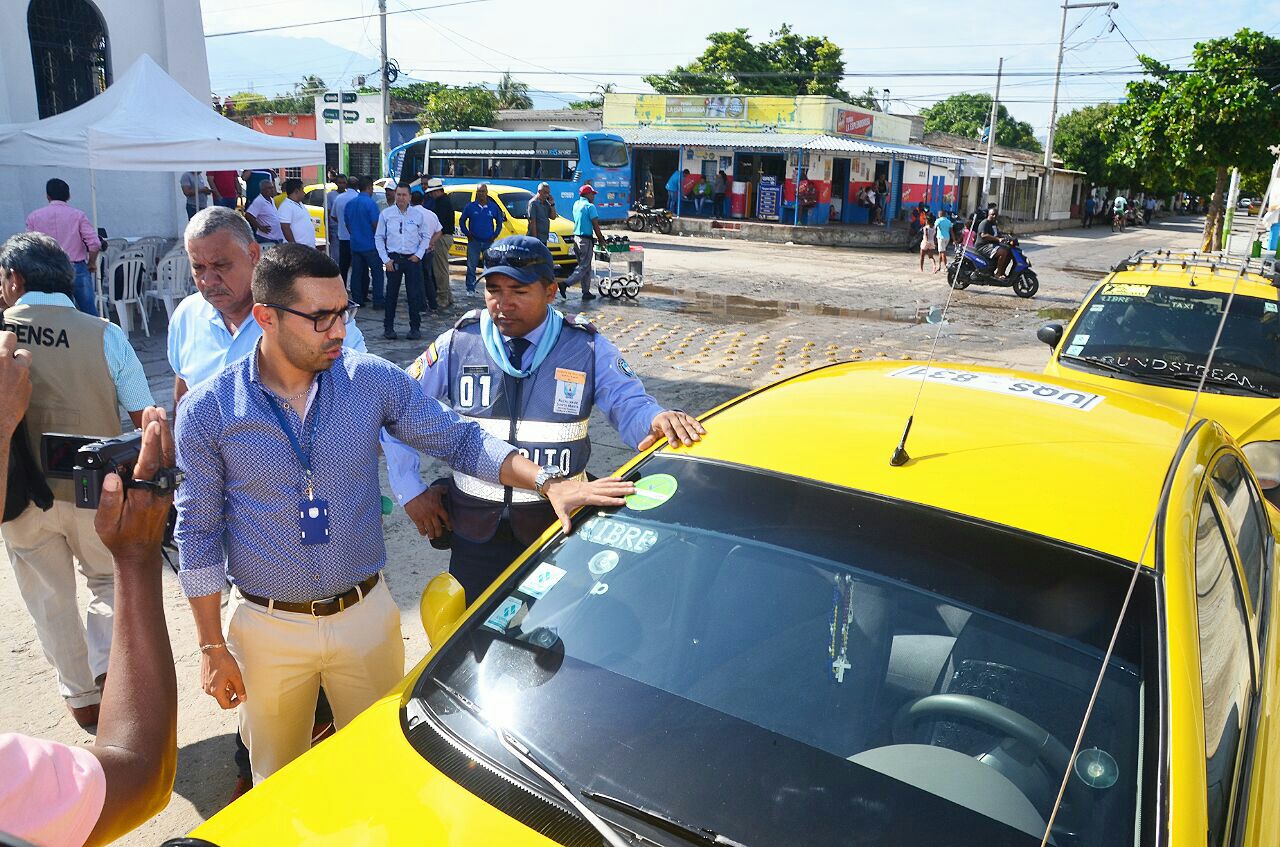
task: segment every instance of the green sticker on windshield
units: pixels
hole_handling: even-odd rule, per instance
[[[653,509],[667,502],[675,493],[678,486],[676,478],[668,474],[656,474],[641,478],[635,483],[636,491],[625,498],[627,507],[633,510],[642,511]]]

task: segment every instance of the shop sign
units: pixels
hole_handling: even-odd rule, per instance
[[[871,136],[874,122],[874,115],[863,112],[847,110],[838,110],[836,120],[835,130],[840,133],[864,136]]]
[[[747,98],[738,96],[667,96],[665,100],[665,118],[719,119],[741,121],[747,118]]]
[[[769,176],[761,176],[757,188],[757,217],[764,220],[779,220],[782,197],[782,192],[777,177]]]

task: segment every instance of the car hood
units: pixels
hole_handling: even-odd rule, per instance
[[[517,847],[557,847],[555,843],[489,805],[431,766],[408,742],[400,726],[400,690],[369,708],[345,728],[241,797],[190,834],[222,847],[308,845],[312,847],[378,847],[403,844],[428,844],[434,847],[469,847],[480,844],[499,844]]]
[[[1219,422],[1240,445],[1258,441],[1280,440],[1280,399],[1227,394],[1204,391],[1196,402],[1195,417]],[[1120,379],[1107,375],[1059,365],[1055,355],[1044,370],[1045,374],[1100,386],[1113,390],[1120,389],[1176,409],[1188,410],[1195,395],[1193,387],[1186,389],[1155,385],[1136,380]]]

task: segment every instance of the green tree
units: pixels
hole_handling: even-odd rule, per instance
[[[1280,98],[1271,89],[1280,83],[1280,40],[1257,31],[1242,28],[1233,36],[1195,44],[1190,68],[1183,73],[1147,56],[1138,57],[1148,77],[1128,84],[1126,101],[1119,105],[1115,126],[1120,132],[1116,138],[1116,161],[1147,172],[1159,168],[1178,180],[1206,166],[1214,169],[1213,196],[1203,230],[1203,250],[1213,249],[1218,243],[1228,171],[1233,165],[1247,171],[1263,170],[1274,160],[1267,147],[1280,135]]]
[[[603,108],[605,95],[614,91],[615,87],[615,83],[608,83],[595,86],[598,93],[585,100],[571,101],[568,108],[576,110],[582,110],[599,109]]]
[[[445,85],[435,82],[414,82],[406,85],[392,86],[389,90],[390,95],[394,98],[418,104],[420,108],[426,108],[431,96],[444,89]],[[361,93],[380,93],[380,88],[374,87],[372,88],[361,89]]]
[[[445,88],[431,95],[426,106],[419,116],[419,122],[425,128],[433,132],[466,130],[473,126],[487,126],[492,124],[496,116],[498,101],[494,93],[479,85],[457,88]]]
[[[1112,125],[1118,106],[1105,102],[1096,105],[1082,107],[1059,117],[1055,134],[1054,153],[1061,158],[1067,168],[1084,171],[1092,184],[1120,187],[1128,187],[1138,178],[1133,169],[1112,160],[1114,132]]]
[[[661,94],[695,94],[708,92],[732,94],[756,94],[790,96],[808,94],[834,96],[848,101],[848,94],[839,86],[846,71],[841,48],[825,37],[796,35],[786,23],[769,33],[769,40],[758,44],[752,41],[747,28],[711,33],[707,38],[709,45],[702,54],[687,65],[678,65],[669,72],[645,77],[645,81]]]
[[[969,138],[980,138],[990,119],[992,96],[984,93],[963,93],[953,95],[922,110],[921,114],[925,119],[924,132],[944,132]],[[1015,120],[1002,103],[997,110],[996,144],[1040,153],[1043,148],[1035,138],[1032,126],[1028,122]]]
[[[864,108],[878,111],[882,107],[877,98],[877,93],[873,87],[869,86],[863,92],[846,98],[846,102]]]
[[[529,86],[525,83],[515,80],[508,70],[502,76],[496,87],[495,95],[500,109],[531,109],[534,105],[529,93]]]

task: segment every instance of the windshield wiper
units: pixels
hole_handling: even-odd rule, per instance
[[[692,826],[663,813],[642,807],[615,797],[584,789],[583,796],[614,809],[628,813],[659,828],[700,844],[711,845],[721,845],[721,847],[748,847],[740,842],[728,838],[712,830]]]
[[[616,830],[600,818],[576,796],[571,788],[562,780],[552,774],[549,766],[542,762],[518,736],[509,730],[498,726],[488,719],[478,705],[461,693],[433,675],[428,680],[454,702],[487,728],[493,732],[503,747],[524,766],[553,788],[598,832],[611,847],[634,847],[631,843],[621,837]]]
[[[1259,396],[1275,398],[1276,394],[1254,385],[1245,385],[1228,379],[1205,376],[1205,383],[1209,384],[1237,389]],[[1200,382],[1201,374],[1188,371],[1180,371],[1161,375],[1161,377],[1182,382]]]
[[[1081,364],[1085,366],[1100,370],[1116,373],[1135,375],[1135,371],[1120,366],[1109,362],[1077,355],[1064,354],[1059,355],[1059,361],[1069,361]]]

